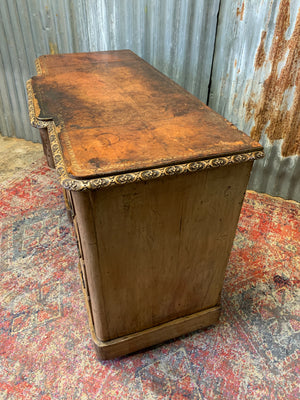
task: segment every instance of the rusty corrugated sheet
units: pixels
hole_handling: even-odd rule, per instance
[[[0,0],[0,69],[1,73],[0,86],[0,131],[3,135],[23,138],[39,142],[39,135],[29,125],[25,89],[25,81],[35,74],[34,59],[43,54],[125,49],[130,49],[193,93],[203,101],[207,101],[219,4],[219,0],[190,0],[186,1],[168,0],[134,0],[130,1],[118,0]]]
[[[263,0],[259,2],[254,0],[230,0],[221,2],[215,50],[209,105],[251,136],[265,145],[266,158],[255,163],[249,187],[255,190],[300,201],[300,163],[299,159],[300,145],[300,0]]]

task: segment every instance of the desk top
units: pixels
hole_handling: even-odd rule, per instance
[[[46,126],[49,121],[54,122],[58,142],[67,176],[79,179],[89,179],[127,173],[232,155],[261,151],[263,147],[235,127],[192,95],[129,50],[41,56],[37,60],[38,76],[33,77],[28,83],[32,117],[38,127],[38,121],[44,121]]]

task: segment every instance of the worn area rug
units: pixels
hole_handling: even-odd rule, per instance
[[[78,260],[73,228],[67,217],[62,193],[54,171],[48,169],[43,159],[26,170],[22,170],[1,184],[0,211],[1,240],[0,287],[0,399],[90,399],[267,399],[300,399],[299,345],[300,323],[299,294],[300,234],[300,204],[251,192],[246,195],[226,275],[222,299],[222,315],[218,325],[116,360],[103,362],[97,360],[90,334],[77,264]]]

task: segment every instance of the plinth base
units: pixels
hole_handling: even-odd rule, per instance
[[[79,264],[80,274],[81,278],[82,288],[84,294],[86,306],[88,314],[89,324],[91,334],[98,356],[100,360],[107,360],[126,355],[183,335],[215,324],[218,322],[220,315],[221,307],[217,306],[180,318],[171,321],[145,330],[121,337],[112,340],[104,341],[99,340],[96,335],[93,322],[87,286],[84,280],[84,271],[82,271],[80,263]]]

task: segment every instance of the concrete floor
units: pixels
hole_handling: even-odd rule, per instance
[[[2,181],[6,179],[11,178],[17,171],[28,167],[34,162],[43,157],[43,149],[41,144],[28,141],[26,141],[23,139],[4,137],[0,135],[0,180]]]

